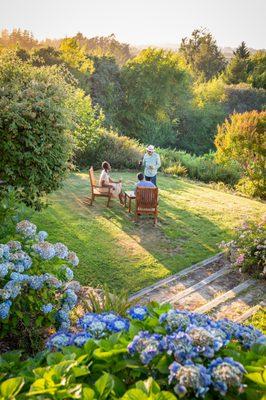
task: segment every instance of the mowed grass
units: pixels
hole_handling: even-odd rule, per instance
[[[84,285],[106,284],[112,289],[125,288],[131,293],[136,291],[182,269],[213,255],[219,251],[218,245],[221,241],[231,239],[233,232],[233,228],[237,226],[247,217],[255,219],[266,211],[266,205],[260,202],[214,190],[208,187],[188,181],[160,175],[158,180],[159,190],[159,223],[155,229],[150,219],[145,218],[137,225],[132,221],[133,215],[129,215],[116,199],[111,201],[111,208],[106,209],[106,198],[97,198],[93,206],[88,206],[83,203],[84,198],[90,194],[88,173],[77,173],[71,175],[65,182],[63,188],[49,196],[50,206],[41,212],[33,214],[31,220],[37,224],[39,229],[48,231],[50,242],[61,241],[80,256],[80,263],[75,272],[75,277]],[[117,178],[122,177],[124,189],[132,189],[136,174],[127,172],[113,172],[112,177]]]

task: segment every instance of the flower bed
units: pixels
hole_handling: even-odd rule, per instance
[[[46,341],[48,350],[39,354],[35,358],[22,361],[17,353],[2,355],[0,364],[1,392],[3,385],[17,387],[18,398],[45,399],[104,399],[143,400],[147,399],[168,400],[179,398],[192,399],[196,398],[217,399],[224,395],[229,399],[240,398],[253,400],[262,396],[264,385],[262,376],[264,363],[262,355],[265,350],[265,337],[260,331],[225,320],[215,321],[204,315],[170,309],[170,305],[159,306],[155,303],[146,307],[136,306],[128,310],[127,317],[122,317],[112,312],[96,314],[88,313],[80,318],[75,329],[60,330]]]
[[[48,234],[43,231],[37,232],[37,226],[26,220],[18,223],[16,228],[17,232],[16,240],[9,241],[5,244],[0,244],[0,339],[5,346],[14,348],[21,347],[26,348],[28,352],[33,352],[42,347],[42,339],[45,334],[45,329],[66,328],[70,327],[70,312],[76,304],[77,300],[76,291],[80,285],[72,281],[74,273],[70,267],[78,266],[78,258],[74,252],[69,251],[67,247],[61,243],[52,244],[46,241]]]
[[[229,259],[233,266],[238,267],[242,272],[246,272],[258,278],[266,278],[266,223],[265,218],[260,222],[256,223],[249,221],[245,222],[243,225],[236,229],[236,235],[235,239],[227,243],[222,242],[221,248],[225,249]]]

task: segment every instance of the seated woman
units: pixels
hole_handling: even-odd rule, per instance
[[[112,197],[118,197],[120,201],[121,204],[124,204],[124,196],[122,192],[122,184],[120,179],[118,182],[113,181],[110,177],[109,172],[111,171],[111,167],[109,163],[105,161],[102,164],[102,170],[99,181],[99,186],[102,187],[98,190],[102,190],[105,191],[104,187],[105,188],[107,188],[111,187],[112,189]]]

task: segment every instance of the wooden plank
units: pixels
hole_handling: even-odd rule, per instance
[[[257,311],[263,307],[265,307],[266,303],[262,301],[258,304],[250,308],[244,313],[240,316],[232,320],[235,322],[240,323],[242,323],[243,322],[249,318],[257,312]]]
[[[197,283],[193,285],[179,293],[169,298],[164,301],[162,301],[162,304],[167,303],[174,303],[181,299],[182,299],[202,288],[208,284],[212,282],[218,278],[227,274],[232,270],[230,267],[223,267],[223,268]]]
[[[154,284],[142,289],[139,291],[133,294],[130,298],[130,300],[134,300],[147,294],[158,288],[185,276],[192,272],[193,272],[199,269],[199,268],[206,267],[215,262],[221,259],[224,254],[225,253],[221,252],[211,257],[184,269],[181,271],[175,274],[161,280],[160,280]]]
[[[232,299],[236,297],[236,295],[245,290],[256,282],[257,281],[253,279],[249,279],[232,289],[228,291],[222,295],[207,303],[207,304],[196,309],[194,312],[201,313],[205,313],[211,310],[216,307],[222,303],[226,302],[227,300]]]

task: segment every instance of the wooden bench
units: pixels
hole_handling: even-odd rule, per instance
[[[154,224],[158,223],[157,222],[158,214],[158,188],[156,187],[137,187],[136,190],[136,198],[135,219],[136,223],[138,220],[139,215],[153,215],[154,217]]]
[[[107,188],[104,188],[98,185],[96,185],[96,182],[94,174],[94,170],[92,166],[91,166],[89,170],[89,174],[91,189],[91,200],[90,202],[91,206],[93,202],[95,198],[96,197],[106,197],[108,198],[107,203],[107,207],[109,207],[109,205],[112,195],[111,191],[111,187]]]

